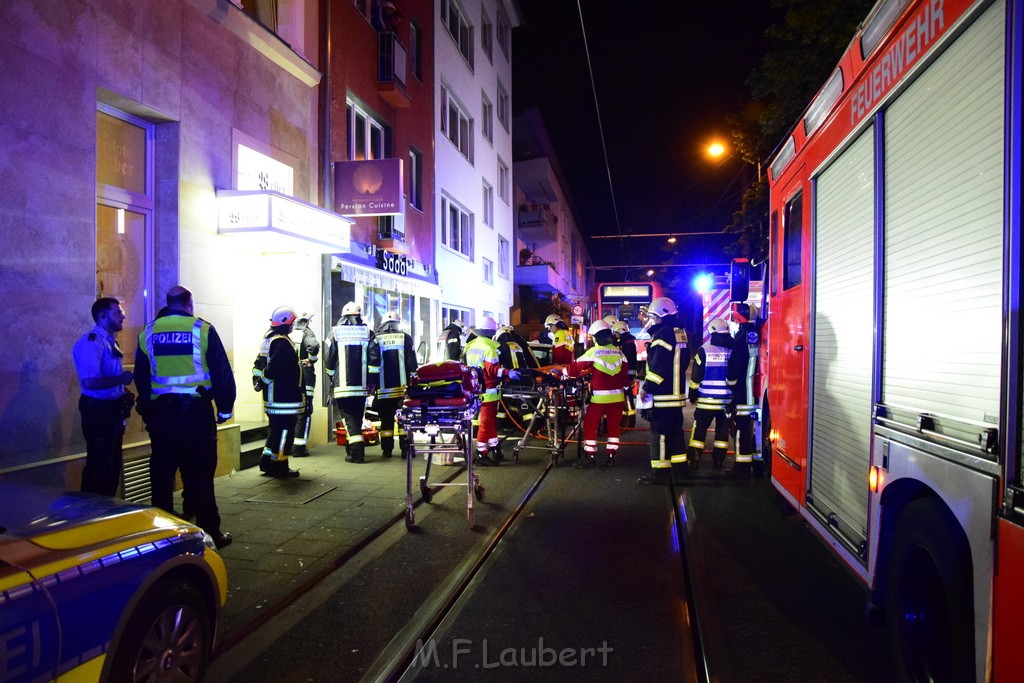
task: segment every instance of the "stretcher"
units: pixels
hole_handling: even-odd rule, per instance
[[[528,378],[532,375],[532,380],[508,385],[502,389],[502,401],[519,401],[523,407],[523,413],[532,414],[512,452],[512,461],[517,461],[522,450],[541,450],[549,453],[556,464],[564,455],[567,444],[576,441],[578,458],[582,455],[582,421],[588,393],[588,377],[566,377],[563,366],[546,366],[524,376]],[[543,439],[542,445],[528,443],[533,436]],[[544,433],[539,432],[543,425]]]
[[[485,487],[475,472],[472,422],[480,408],[481,383],[475,371],[455,361],[446,361],[420,367],[411,380],[403,406],[396,416],[408,436],[406,459],[407,475],[406,508],[405,520],[407,528],[415,527],[415,513],[413,503],[414,463],[419,455],[425,455],[426,470],[418,479],[418,488],[423,501],[428,504],[437,490],[445,486],[465,486],[467,490],[467,522],[474,527],[474,499],[484,501]],[[460,456],[465,461],[466,481],[430,482],[431,465],[437,461],[455,463]]]

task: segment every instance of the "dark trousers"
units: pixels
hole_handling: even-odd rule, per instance
[[[407,450],[407,436],[399,426],[396,434],[396,412],[401,409],[405,397],[394,397],[396,398],[376,399],[374,405],[380,419],[380,433],[382,454],[389,454],[393,452],[396,435],[398,436],[400,452],[404,455]]]
[[[652,474],[656,479],[667,479],[673,472],[685,477],[683,469],[687,467],[687,458],[682,409],[677,407],[662,408],[656,407],[650,410],[650,454]]]
[[[347,436],[346,454],[361,459],[364,455],[364,444],[362,436],[362,427],[364,416],[366,399],[365,395],[344,397],[334,399],[335,406],[345,425]]]
[[[755,421],[753,415],[749,412],[737,412],[735,419],[735,427],[737,431],[737,440],[736,463],[752,463],[755,450]]]
[[[295,436],[296,420],[296,415],[292,414],[279,415],[275,414],[268,414],[269,425],[268,434],[262,456],[271,460],[285,462],[292,451]]]
[[[294,453],[297,455],[306,453],[307,443],[311,422],[311,417],[313,413],[313,394],[307,394],[305,408],[303,412],[297,416],[294,433]]]
[[[122,449],[125,425],[120,402],[115,399],[98,399],[83,395],[79,399],[83,434],[86,440],[86,461],[82,476],[81,490],[115,497],[120,484],[123,466]]]
[[[697,407],[694,414],[694,426],[690,444],[691,451],[698,459],[703,449],[709,427],[714,420],[715,426],[712,459],[715,464],[722,464],[726,458],[731,421],[727,415],[725,409],[711,410]]]
[[[146,424],[152,440],[152,454],[150,462],[150,478],[153,505],[173,513],[173,494],[176,471],[181,471],[183,494],[196,517],[196,524],[212,535],[220,534],[220,518],[214,492],[214,478],[217,462],[217,446],[216,425],[211,402],[203,398],[168,395],[156,399],[146,413]]]

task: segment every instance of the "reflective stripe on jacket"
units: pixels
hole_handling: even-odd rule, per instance
[[[149,323],[139,335],[139,346],[145,349],[151,365],[151,392],[154,397],[165,394],[180,394],[197,395],[200,387],[212,388],[212,384],[206,358],[210,324],[191,316],[172,315],[159,318]]]

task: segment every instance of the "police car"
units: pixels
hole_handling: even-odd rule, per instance
[[[86,493],[72,493],[0,482],[0,681],[129,681],[163,678],[187,680],[200,679],[213,651],[219,623],[219,612],[227,596],[226,569],[204,531],[161,510]]]

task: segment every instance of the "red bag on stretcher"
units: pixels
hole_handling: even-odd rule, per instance
[[[426,405],[447,406],[454,406],[468,403],[482,392],[482,386],[477,371],[456,361],[445,361],[420,366],[410,380],[407,390],[405,405],[410,406]]]

